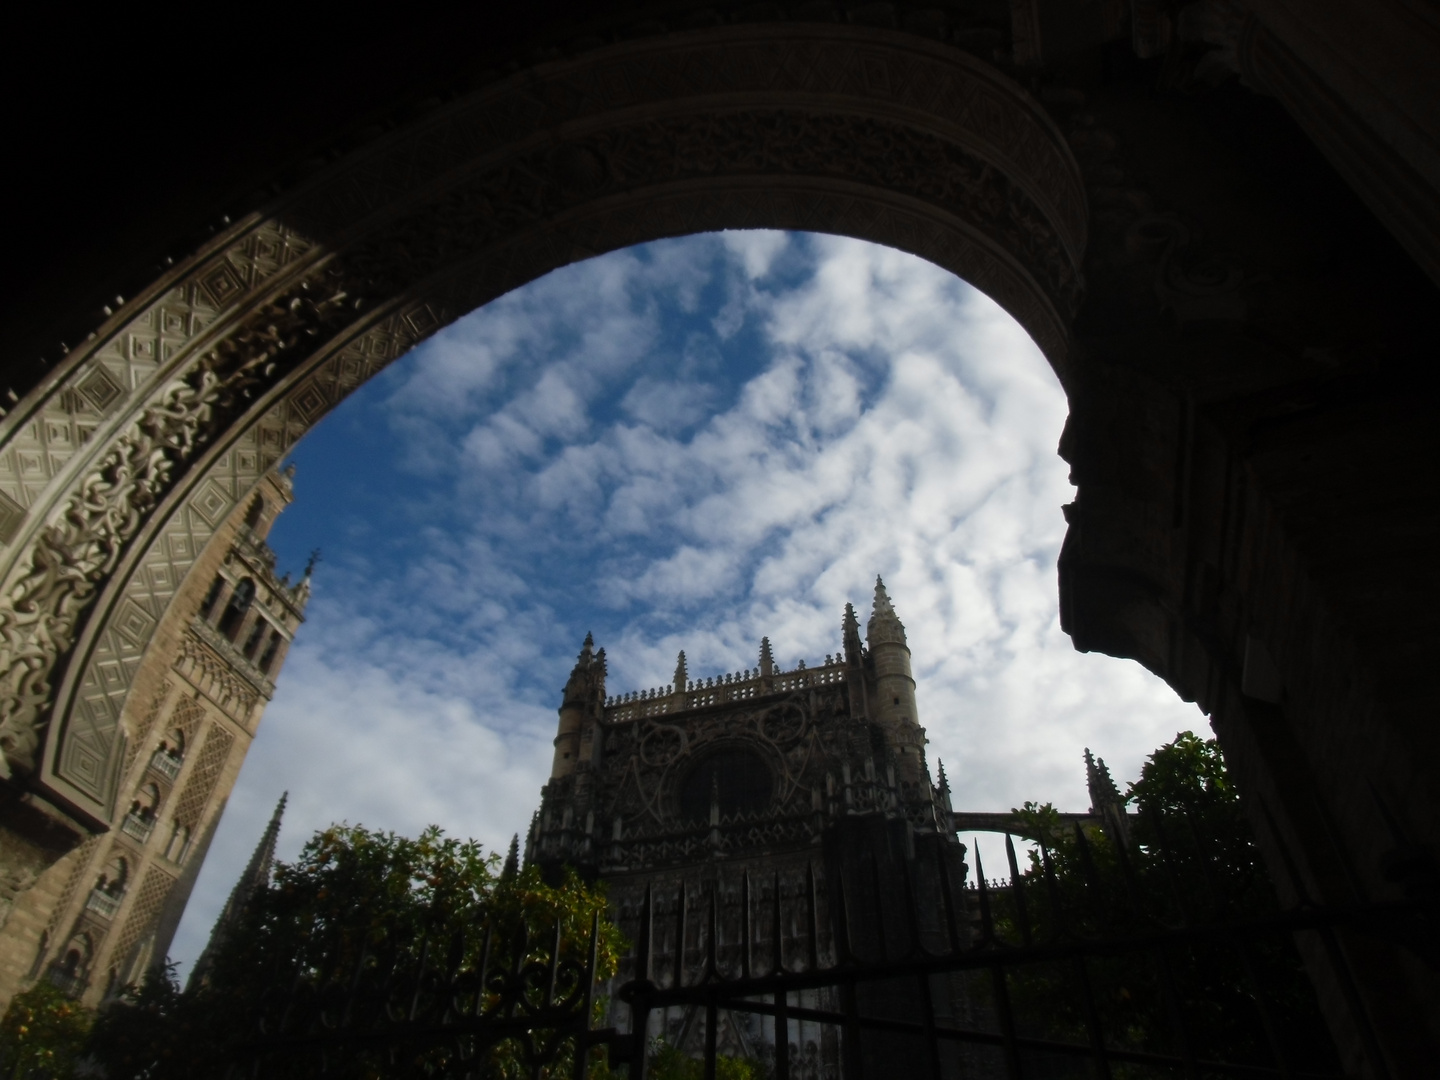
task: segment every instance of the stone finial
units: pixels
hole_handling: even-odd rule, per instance
[[[681,693],[685,691],[688,683],[688,672],[685,652],[681,650],[678,655],[673,682],[673,693]]]
[[[842,637],[845,661],[849,665],[854,666],[859,665],[862,659],[862,646],[860,636],[858,618],[852,603],[846,602],[842,625]]]
[[[871,616],[867,624],[866,635],[867,642],[873,651],[877,642],[896,642],[902,645],[906,643],[905,630],[895,611],[881,578],[877,575]]]
[[[774,674],[775,666],[771,644],[768,637],[762,637],[759,659],[760,678],[768,678]]]
[[[940,793],[948,795],[950,792],[950,788],[945,768],[942,760],[938,760],[938,780],[937,789]]]

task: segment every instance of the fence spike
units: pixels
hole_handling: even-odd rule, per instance
[[[741,887],[742,921],[741,919],[742,935],[741,964],[743,978],[749,979],[751,975],[751,941],[752,933],[750,904],[751,906],[751,877],[748,868],[743,873]]]
[[[1024,896],[1024,885],[1022,876],[1019,870],[1017,857],[1012,835],[1007,832],[1005,838],[1007,859],[1010,871],[1011,888],[1016,914],[1017,926],[1020,932],[1023,945],[1028,948],[1032,946],[1032,937],[1027,908]]]
[[[818,902],[816,882],[813,863],[807,860],[806,869],[807,911],[807,932],[809,956],[809,967],[812,971],[819,968],[818,925]]]

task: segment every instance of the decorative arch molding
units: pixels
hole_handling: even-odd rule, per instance
[[[612,45],[571,59],[543,63],[461,98],[328,167],[296,191],[242,220],[125,306],[0,423],[0,540],[4,540],[0,638],[12,660],[0,683],[0,745],[5,773],[22,775],[98,827],[112,817],[126,738],[120,720],[131,679],[157,622],[215,527],[300,437],[353,389],[441,326],[556,267],[645,240],[729,227],[804,229],[857,236],[921,255],[987,291],[1023,324],[1067,381],[1071,320],[1080,303],[1088,218],[1080,168],[1048,115],[1019,85],[958,49],[904,33],[819,24],[738,26]]]

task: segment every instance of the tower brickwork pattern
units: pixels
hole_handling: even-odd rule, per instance
[[[225,805],[310,598],[310,568],[297,583],[276,573],[276,557],[265,541],[272,523],[294,497],[290,473],[271,471],[218,529],[179,588],[135,674],[134,712],[123,716],[128,743],[122,766],[122,796],[108,825],[48,868],[0,919],[0,1006],[38,979],[46,979],[90,1005],[98,1004],[165,958]]]

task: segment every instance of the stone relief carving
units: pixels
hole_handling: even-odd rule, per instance
[[[155,297],[138,301],[142,309],[103,337],[76,348],[54,372],[55,389],[39,408],[28,410],[16,405],[0,423],[6,453],[0,455],[0,493],[14,505],[0,504],[10,515],[0,517],[0,540],[8,543],[29,508],[45,509],[48,490],[97,433],[104,418],[117,412],[127,400],[140,399],[187,362],[186,351],[215,323],[220,314],[252,300],[256,291],[299,260],[311,246],[282,222],[269,219],[239,230],[219,252],[207,253],[192,266],[172,271],[172,282],[158,284]]]
[[[31,550],[27,569],[11,586],[0,614],[0,637],[11,663],[0,685],[0,775],[33,772],[40,727],[51,698],[55,662],[74,644],[76,622],[114,569],[127,542],[136,535],[172,483],[176,473],[274,377],[284,361],[314,339],[348,299],[343,289],[323,290],[323,275],[312,294],[309,281],[262,307],[244,328],[217,344],[187,374],[171,381],[117,440],[95,468],[82,478],[56,521],[41,530]]]
[[[800,793],[803,813],[810,812],[809,787],[816,778],[807,776],[807,767],[821,750],[822,736],[815,720],[841,715],[845,707],[841,693],[831,691],[812,701],[804,694],[759,708],[686,717],[676,722],[660,717],[617,726],[595,736],[603,740],[602,762],[597,779],[604,822],[620,817],[627,831],[677,819],[676,785],[688,766],[716,748],[732,743],[758,751],[775,772],[772,801],[776,813],[786,813]]]

